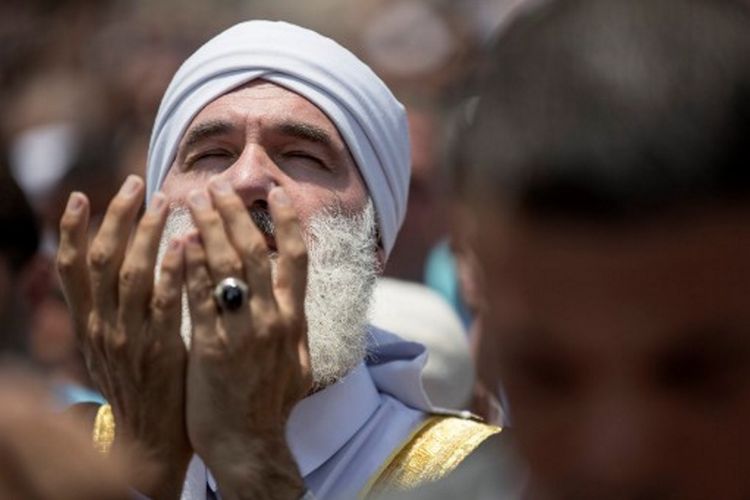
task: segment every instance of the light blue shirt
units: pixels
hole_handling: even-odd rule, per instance
[[[391,455],[412,433],[432,409],[421,383],[421,373],[427,358],[426,349],[420,344],[404,341],[395,335],[370,327],[367,361],[361,364],[339,382],[309,396],[298,403],[291,413],[286,430],[287,442],[308,488],[317,499],[354,499]],[[217,484],[198,456],[191,461],[186,479],[182,498],[188,500],[207,499],[207,486],[213,492],[217,492]]]

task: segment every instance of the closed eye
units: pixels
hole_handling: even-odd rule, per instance
[[[202,169],[206,168],[211,169],[221,168],[222,169],[227,168],[236,160],[234,155],[224,150],[210,150],[203,152],[197,153],[188,157],[185,162],[185,168],[191,168],[198,167]]]
[[[742,386],[741,380],[746,380],[744,373],[748,365],[748,353],[741,343],[731,343],[727,340],[732,338],[730,334],[719,331],[709,331],[710,338],[698,338],[664,353],[659,357],[655,366],[656,380],[663,390],[688,397],[701,399],[715,405],[722,400],[727,400],[736,395]]]
[[[322,159],[307,152],[303,151],[292,151],[283,154],[283,156],[287,159],[297,160],[310,162],[314,163],[318,166],[329,170],[328,165]]]

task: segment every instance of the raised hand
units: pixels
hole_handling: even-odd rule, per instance
[[[187,394],[187,421],[191,444],[217,478],[223,498],[300,498],[304,485],[284,438],[285,425],[292,407],[312,388],[304,307],[307,271],[307,254],[297,218],[285,192],[277,186],[269,193],[269,203],[276,230],[278,253],[276,279],[272,281],[271,264],[265,239],[253,223],[244,204],[227,183],[215,179],[210,183],[209,192],[195,191],[189,197],[189,205],[199,232],[186,242],[186,279],[193,326],[193,334],[189,359]],[[229,276],[245,281],[249,288],[249,302],[235,311],[219,310],[213,296],[215,285]]]
[[[142,456],[142,463],[152,465],[158,473],[142,475],[155,479],[147,484],[134,484],[140,491],[154,498],[171,498],[179,496],[186,468],[192,453],[185,426],[185,393],[186,349],[180,337],[181,299],[184,270],[183,242],[171,242],[161,264],[160,279],[154,284],[154,272],[160,239],[167,215],[167,200],[163,194],[157,193],[139,223],[129,243],[139,208],[143,202],[144,186],[141,178],[130,176],[110,204],[98,232],[89,245],[88,237],[89,202],[82,193],[72,193],[60,224],[60,245],[57,260],[58,268],[77,334],[90,374],[112,407],[117,427],[115,446],[134,445]]]

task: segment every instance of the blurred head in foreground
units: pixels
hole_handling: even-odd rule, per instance
[[[28,353],[28,328],[34,309],[46,291],[45,275],[40,270],[37,255],[39,240],[37,221],[30,205],[24,194],[3,163],[0,154],[0,231],[2,235],[0,239],[0,324],[2,329],[0,333],[0,356],[25,357]]]
[[[26,373],[3,366],[0,370],[0,489],[0,498],[8,499],[63,500],[125,500],[135,498],[127,487],[130,462],[117,453],[104,456],[91,446],[90,431],[71,413],[54,413],[49,410],[52,404],[43,386]],[[146,474],[151,472],[138,462],[140,473]]]
[[[519,445],[531,468],[531,498],[597,499],[750,498],[750,309],[750,19],[745,2],[714,0],[569,0],[548,2],[516,19],[495,42],[475,122],[467,138],[468,164],[457,174],[457,188],[477,229],[471,239],[486,278],[488,345],[481,351],[491,356],[497,381],[502,381]]]

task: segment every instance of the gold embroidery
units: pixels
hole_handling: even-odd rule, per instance
[[[104,404],[98,409],[94,424],[93,434],[92,435],[94,446],[98,451],[105,454],[109,452],[115,437],[115,420],[110,405]]]
[[[360,494],[361,499],[372,493],[377,494],[389,490],[408,490],[425,483],[440,479],[452,471],[486,439],[500,432],[501,428],[484,424],[473,420],[450,416],[432,416],[425,420],[400,449],[395,452]],[[92,437],[95,448],[102,453],[108,453],[114,441],[115,435],[115,421],[110,405],[104,404],[97,410]]]
[[[388,462],[371,487],[373,493],[377,494],[388,490],[395,491],[412,489],[422,484],[440,479],[452,471],[487,438],[500,432],[501,428],[488,425],[472,420],[449,416],[433,416],[428,419],[404,446],[398,451],[393,459]],[[368,491],[362,492],[367,495]]]

